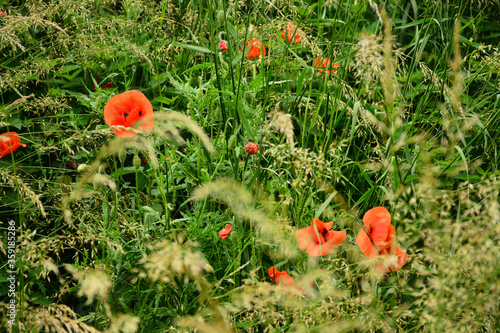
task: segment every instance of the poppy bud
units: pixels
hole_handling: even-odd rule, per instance
[[[221,51],[226,52],[228,47],[227,46],[227,42],[223,40],[222,39],[219,43],[219,49],[220,47]]]
[[[258,145],[252,142],[249,142],[245,148],[245,151],[250,154],[252,155],[257,153],[258,151]]]
[[[123,164],[124,164],[127,153],[125,149],[121,149],[118,155],[120,163]]]
[[[233,149],[236,143],[237,139],[236,135],[232,135],[229,140],[228,143],[228,149]]]
[[[217,12],[217,20],[219,24],[219,25],[223,26],[225,23],[225,12],[222,10],[221,10]]]
[[[247,104],[252,105],[253,101],[253,96],[252,92],[248,91],[247,90],[244,94],[244,98],[247,103]]]
[[[141,158],[137,155],[135,155],[133,159],[133,165],[136,170],[140,168],[141,164]]]
[[[226,224],[225,228],[220,231],[219,233],[219,237],[222,239],[226,239],[229,235],[231,233],[232,227],[228,224]]]

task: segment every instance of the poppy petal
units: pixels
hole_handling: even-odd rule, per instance
[[[296,286],[295,282],[291,276],[285,271],[280,272],[280,271],[273,267],[269,267],[268,273],[272,280],[276,285],[279,285],[287,287],[291,287],[296,288]]]
[[[382,243],[380,244],[376,244],[382,254],[392,253],[394,249],[396,233],[395,228],[393,225],[389,225],[388,232],[386,240]]]
[[[372,239],[375,244],[380,245],[386,242],[388,235],[389,231],[389,227],[391,224],[391,217],[389,212],[386,208],[382,207],[376,207],[366,212],[363,218],[364,224]]]
[[[356,242],[363,254],[369,258],[377,256],[379,254],[368,234],[366,230],[365,229],[361,229],[358,234],[356,238]]]
[[[408,261],[409,259],[409,255],[404,251],[401,248],[397,247],[395,251],[395,252],[398,257],[397,266],[398,264],[398,269],[402,268]]]
[[[231,233],[232,229],[231,225],[227,224],[226,224],[225,228],[220,231],[219,233],[219,237],[222,239],[226,239],[229,235]]]
[[[7,132],[0,135],[0,158],[1,158],[14,152],[21,146],[26,147],[26,144],[21,144],[21,139],[16,132]]]
[[[309,255],[314,256],[323,256],[328,254],[335,248],[341,244],[345,239],[346,235],[346,231],[329,231],[327,235],[327,240],[320,243],[315,243],[317,244],[310,245],[306,251]]]
[[[298,244],[300,249],[307,249],[314,241],[316,234],[315,230],[311,227],[307,227],[307,228],[300,229],[296,231],[296,235]]]
[[[136,123],[138,123],[140,129],[146,131],[151,131],[154,125],[153,113],[153,109],[151,104],[145,95],[139,91],[135,90],[131,90],[114,96],[109,100],[104,109],[104,117],[105,121],[108,126],[119,126],[130,127]],[[113,128],[113,130],[118,136],[125,137],[133,137],[136,133],[125,129]]]
[[[277,272],[279,272],[276,268],[272,267],[270,267],[268,271],[269,276],[273,279],[274,282],[274,278]]]
[[[369,228],[375,224],[387,224],[387,225],[391,224],[391,217],[389,211],[384,207],[379,206],[369,210],[366,212],[363,218],[363,221],[366,227]]]

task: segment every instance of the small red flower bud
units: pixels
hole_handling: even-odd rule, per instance
[[[219,235],[221,239],[226,239],[229,235],[232,229],[232,227],[228,224],[226,224],[226,227],[219,232]]]
[[[227,44],[227,42],[223,40],[222,39],[219,43],[219,48],[224,52],[226,52],[228,47]]]
[[[252,155],[257,153],[258,151],[258,145],[252,142],[249,142],[245,148],[246,152]]]

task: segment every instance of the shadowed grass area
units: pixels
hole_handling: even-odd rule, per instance
[[[56,0],[52,1],[7,1],[0,5],[0,188],[0,288],[1,329],[11,332],[496,332],[500,324],[500,213],[499,196],[500,88],[499,1],[336,1],[247,0],[239,1]],[[140,119],[130,127],[120,125],[135,136],[119,138],[104,121],[104,108],[112,96],[131,90],[141,91],[154,109],[154,129],[143,130]],[[310,256],[301,244],[315,243],[320,252],[337,231],[346,231],[346,239],[323,256]],[[141,114],[122,104],[124,121]],[[387,215],[364,214],[376,207],[386,207]],[[24,146],[13,146],[10,132],[16,132]],[[297,230],[311,228],[299,243]],[[229,225],[228,238],[219,236]],[[15,284],[9,280],[14,269]]]

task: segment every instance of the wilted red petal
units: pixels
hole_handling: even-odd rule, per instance
[[[298,243],[300,249],[307,249],[313,242],[314,244],[315,233],[313,228],[309,227],[301,229],[300,229],[296,231],[296,235]]]
[[[104,109],[104,115],[105,121],[108,126],[119,126],[130,127],[140,121],[139,128],[145,131],[151,131],[154,125],[153,112],[152,105],[144,94],[136,90],[132,90],[114,96],[109,100]],[[119,137],[133,137],[136,133],[132,131],[128,131],[124,129],[112,129]]]
[[[391,253],[393,252],[395,244],[395,240],[396,234],[395,228],[393,225],[389,225],[387,236],[387,237],[384,242],[383,242],[379,244],[375,243],[382,254]]]

